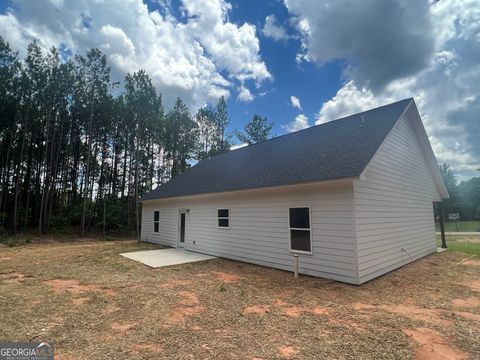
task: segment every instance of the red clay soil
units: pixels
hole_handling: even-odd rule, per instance
[[[456,299],[452,300],[452,304],[457,307],[468,308],[476,307],[480,307],[480,296],[474,296],[476,297],[472,297]]]
[[[442,326],[450,326],[452,321],[442,318],[443,311],[439,309],[435,309],[420,307],[412,304],[406,303],[408,304],[390,305],[377,305],[358,303],[354,305],[355,309],[360,311],[365,310],[376,310],[380,309],[391,313],[401,315],[409,318],[413,320],[427,322],[435,325]]]
[[[167,321],[168,321],[169,324],[178,324],[186,320],[186,318],[191,316],[194,315],[199,314],[205,311],[205,308],[201,306],[192,306],[190,307],[178,307],[173,309]]]
[[[469,358],[468,354],[449,345],[449,341],[443,336],[434,330],[427,328],[417,328],[415,329],[407,329],[402,331],[408,336],[411,337],[413,341],[417,344],[417,347],[415,355],[415,359],[420,360],[465,360]]]
[[[480,259],[469,259],[465,261],[461,264],[463,265],[472,266],[480,266]]]
[[[282,358],[286,358],[289,359],[295,357],[298,353],[299,355],[299,351],[296,347],[290,346],[284,346],[279,348],[279,353]]]
[[[84,294],[90,292],[99,292],[111,296],[116,296],[117,292],[111,289],[105,287],[101,287],[96,285],[80,285],[80,280],[69,280],[55,279],[44,282],[52,287],[54,291],[59,293],[62,292],[69,292],[75,295],[79,295]]]
[[[240,276],[233,274],[217,271],[212,272],[216,275],[219,280],[225,283],[233,283],[237,282],[241,279]]]
[[[91,299],[88,297],[82,297],[80,298],[76,298],[72,299],[73,304],[79,306],[84,305],[90,301]]]
[[[188,291],[181,291],[180,290],[179,295],[181,295],[183,299],[180,302],[181,305],[190,306],[194,306],[199,304],[199,300],[197,296],[194,292]]]
[[[130,330],[136,327],[138,325],[135,323],[123,323],[115,322],[111,324],[111,329],[115,331],[113,332],[120,333],[126,333]]]
[[[464,282],[464,285],[468,287],[474,291],[476,291],[480,292],[480,280],[471,280],[473,281],[468,281]]]
[[[20,283],[24,281],[26,277],[25,274],[16,272],[10,272],[6,273],[1,273],[0,275],[0,279],[5,283]]]
[[[281,299],[276,299],[272,305],[260,304],[256,305],[252,305],[245,308],[243,312],[245,314],[266,314],[274,310],[279,311],[284,315],[289,317],[298,318],[305,314],[311,313],[317,315],[325,315],[328,313],[328,309],[324,307],[318,306],[312,308],[295,305],[293,305]]]
[[[266,314],[269,312],[270,308],[270,306],[268,305],[252,305],[254,306],[249,306],[244,309],[243,313],[246,314]]]

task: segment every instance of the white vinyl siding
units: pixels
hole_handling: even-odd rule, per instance
[[[293,271],[293,258],[290,252],[289,225],[289,208],[309,206],[311,210],[310,222],[313,254],[299,254],[299,269],[301,273],[333,279],[350,283],[357,283],[357,273],[353,221],[353,192],[352,181],[344,182],[286,187],[281,189],[260,189],[194,197],[147,201],[143,203],[142,239],[171,246],[177,246],[178,230],[178,208],[187,208],[185,249],[236,260]],[[160,233],[155,235],[151,230],[149,215],[156,209],[161,210]],[[218,215],[217,210],[229,208],[229,231],[217,227]]]
[[[439,195],[428,167],[426,160],[409,119],[408,111],[397,123],[366,169],[364,179],[354,181],[355,225],[357,236],[359,279],[360,284],[435,251],[436,247],[434,226],[433,201],[439,200]]]

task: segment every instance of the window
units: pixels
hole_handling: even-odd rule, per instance
[[[218,209],[217,211],[218,223],[218,227],[225,228],[229,228],[229,209]]]
[[[310,216],[310,207],[299,207],[297,208],[289,208],[289,214],[290,250],[293,252],[311,253],[311,239]]]
[[[154,232],[157,233],[159,232],[159,221],[160,215],[159,211],[154,211]]]

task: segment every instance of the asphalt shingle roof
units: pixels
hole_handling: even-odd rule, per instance
[[[238,149],[203,160],[181,174],[143,196],[142,200],[147,200],[266,187],[336,179],[341,178],[359,176],[372,158],[387,135],[413,99],[406,99],[401,101],[278,137],[259,143]]]

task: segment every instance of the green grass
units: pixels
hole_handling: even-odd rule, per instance
[[[480,244],[474,244],[454,242],[451,241],[446,243],[449,249],[453,251],[460,252],[468,254],[475,254],[480,256]]]
[[[468,254],[475,254],[480,256],[480,236],[447,236],[447,246],[451,251],[460,252]],[[437,235],[437,246],[441,247],[440,235]]]
[[[458,221],[458,231],[461,232],[476,232],[480,231],[480,221]],[[457,229],[455,225],[455,222],[451,221],[453,222],[446,222],[445,225],[445,231],[448,232],[453,232],[457,231]],[[440,230],[440,226],[437,222],[436,227],[436,231],[439,232]]]

